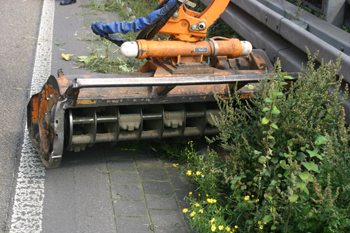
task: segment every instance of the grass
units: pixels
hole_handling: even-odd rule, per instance
[[[82,38],[78,40],[89,41],[92,43],[89,56],[79,57],[77,61],[83,63],[80,67],[83,67],[93,72],[102,73],[110,73],[133,72],[137,71],[146,61],[134,58],[127,58],[118,56],[120,52],[119,47],[105,39],[96,37],[97,38]],[[137,18],[146,16],[154,10],[158,4],[158,0],[154,0],[150,1],[146,0],[132,0],[128,1],[114,0],[104,0],[101,4],[97,4],[94,0],[90,0],[90,4],[80,5],[83,7],[88,7],[93,10],[113,12],[117,12],[124,20],[128,20],[132,14]],[[118,34],[119,37],[128,41],[134,41],[137,36],[137,33],[130,32],[126,34]],[[127,7],[132,8],[131,12],[124,10]]]
[[[113,12],[118,12],[120,16],[124,18],[124,19],[128,19],[129,18],[131,14],[136,16],[136,18],[143,17],[147,15],[153,11],[157,6],[159,2],[160,1],[154,0],[131,0],[127,1],[117,0],[104,0],[101,4],[97,4],[94,0],[90,0],[90,4],[84,4],[80,6],[84,7],[88,7],[94,10]],[[125,7],[128,7],[132,9],[131,13],[124,10]]]

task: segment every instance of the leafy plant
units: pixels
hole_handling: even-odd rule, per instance
[[[281,71],[279,63],[273,73],[256,87],[256,93],[249,101],[241,100],[236,93],[228,100],[217,97],[221,115],[213,118],[213,124],[220,129],[220,134],[212,139],[207,139],[211,143],[218,143],[229,156],[228,160],[223,158],[213,150],[209,151],[213,156],[200,156],[194,151],[188,154],[189,168],[183,173],[196,185],[198,193],[205,194],[196,198],[189,196],[192,206],[188,211],[190,222],[201,232],[220,232],[219,226],[239,232],[341,232],[350,230],[350,198],[349,188],[350,176],[349,130],[345,125],[345,118],[343,106],[343,96],[347,96],[348,90],[343,93],[339,92],[342,79],[338,77],[340,59],[335,63],[322,64],[316,71],[314,61],[316,57],[310,55],[308,65],[304,73],[300,73],[297,81],[289,83],[291,77]],[[210,199],[215,199],[215,205],[208,204]],[[203,209],[203,215],[199,215],[198,208]],[[196,175],[197,171],[201,172],[200,176]],[[193,206],[193,202],[200,205]],[[331,87],[334,91],[329,93]]]

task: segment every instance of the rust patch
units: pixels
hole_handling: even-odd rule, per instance
[[[242,94],[241,93],[240,98],[243,99],[249,98],[253,96],[252,94],[246,93],[247,94]]]
[[[31,112],[32,124],[38,124],[39,108],[39,97],[40,96],[36,95],[32,97],[31,106],[32,110]]]
[[[65,76],[66,75],[63,75],[59,77],[58,82],[60,87],[62,86],[66,86],[70,83],[70,79],[69,81]]]

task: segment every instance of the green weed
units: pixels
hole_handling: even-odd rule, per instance
[[[279,232],[348,232],[350,228],[350,173],[349,169],[350,163],[349,130],[346,126],[342,98],[348,94],[348,89],[343,94],[338,91],[342,81],[337,75],[340,69],[340,59],[335,63],[322,64],[315,70],[315,56],[310,56],[306,71],[299,75],[299,79],[286,89],[290,77],[281,71],[278,64],[274,73],[258,85],[256,95],[248,101],[240,100],[236,93],[228,100],[217,97],[222,116],[213,119],[214,125],[219,128],[220,134],[214,138],[207,140],[211,143],[218,143],[228,156],[224,157],[212,149],[208,155],[200,155],[194,150],[186,151],[189,166],[183,173],[196,187],[197,194],[188,197],[192,207],[183,210],[187,215],[190,222],[200,232]],[[329,87],[334,87],[335,91],[329,94]]]

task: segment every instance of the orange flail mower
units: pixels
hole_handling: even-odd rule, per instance
[[[265,73],[273,67],[263,50],[253,50],[249,42],[223,37],[206,38],[207,30],[224,11],[230,0],[215,0],[201,13],[188,9],[185,4],[194,5],[188,0],[163,0],[151,15],[129,22],[107,24],[102,22],[97,22],[91,26],[95,33],[121,45],[121,52],[124,56],[148,60],[138,72],[121,74],[94,74],[82,76],[64,75],[62,70],[58,70],[58,77],[50,76],[40,92],[32,96],[28,105],[27,118],[30,136],[37,148],[46,167],[58,167],[65,150],[80,151],[97,143],[115,143],[123,141],[134,141],[177,137],[186,138],[217,134],[219,130],[210,124],[212,116],[219,116],[219,111],[214,94],[227,98],[229,89],[236,87],[242,98],[248,98],[254,93],[244,86],[249,83],[255,83],[264,78]],[[124,42],[111,34],[117,27],[123,32],[127,30],[140,31],[136,41]],[[167,40],[154,39],[158,33],[171,34]],[[205,56],[210,58],[209,65],[205,60]]]

